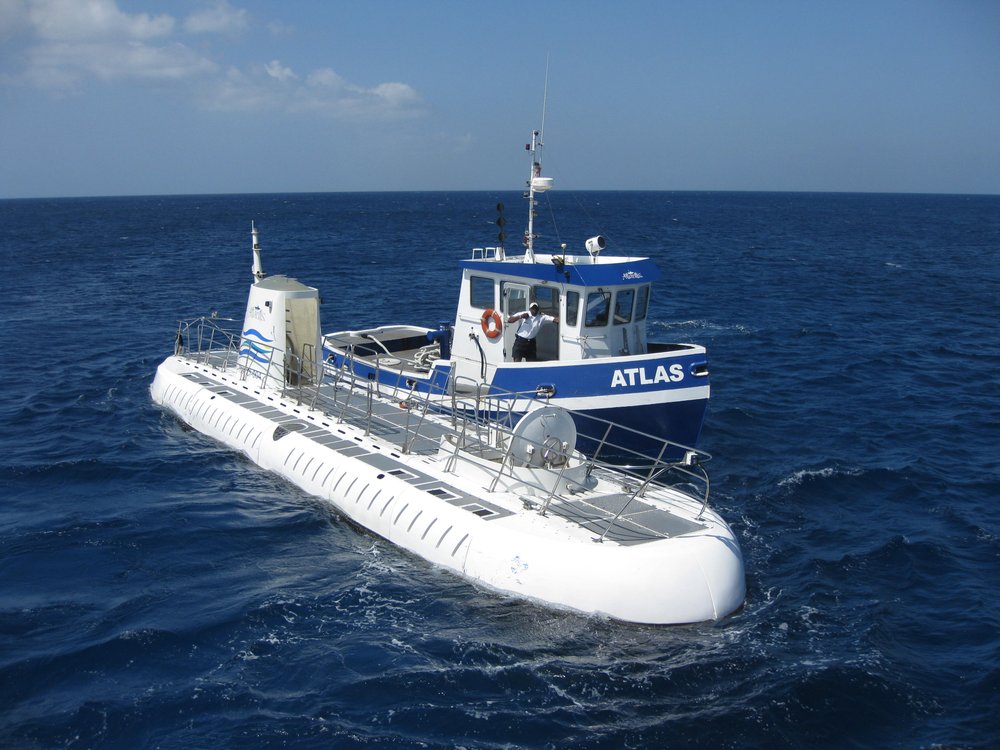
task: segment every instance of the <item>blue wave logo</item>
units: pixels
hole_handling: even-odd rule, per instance
[[[257,330],[252,328],[244,330],[242,335],[245,337],[250,336],[254,336],[259,339],[263,343],[273,343],[273,339],[271,339],[265,336]]]
[[[246,356],[259,363],[266,364],[270,361],[270,354],[273,347],[268,345],[273,343],[273,339],[267,337],[255,329],[250,328],[243,331],[243,338],[239,352],[239,356]],[[250,336],[255,337],[261,341],[250,340]]]

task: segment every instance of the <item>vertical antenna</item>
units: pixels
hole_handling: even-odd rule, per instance
[[[524,242],[526,248],[525,257],[525,262],[534,263],[534,219],[536,215],[535,209],[537,204],[535,197],[536,192],[544,192],[552,187],[552,178],[543,178],[541,174],[541,150],[544,145],[544,128],[547,103],[548,78],[549,74],[549,57],[547,53],[541,129],[533,132],[530,144],[526,144],[526,150],[530,151],[531,157],[531,170],[528,182],[528,191],[525,195],[529,202],[529,209],[528,224]]]
[[[549,73],[549,63],[550,53],[547,53],[543,95],[543,103],[541,123],[540,134],[540,140],[544,143],[544,137],[545,119],[547,107],[547,97]]]

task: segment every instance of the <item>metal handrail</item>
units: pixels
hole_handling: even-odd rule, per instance
[[[312,406],[340,405],[338,421],[345,421],[356,389],[365,393],[364,405],[355,409],[364,413],[366,435],[371,433],[374,417],[374,383],[356,371],[354,353],[349,346],[339,368],[269,346],[268,362],[259,362],[250,357],[237,359],[243,338],[239,332],[225,329],[222,319],[204,317],[178,324],[175,353],[215,367],[240,367],[241,379],[260,377],[261,386],[267,386],[277,356],[286,365],[280,391]],[[449,418],[456,435],[456,447],[447,469],[453,469],[459,450],[501,450],[502,460],[490,459],[495,475],[490,488],[495,489],[503,475],[516,473],[511,447],[514,428],[524,411],[539,400],[535,391],[510,392],[492,387],[485,393],[473,379],[468,397],[460,394],[464,378],[452,374],[445,384],[429,383],[426,390],[419,390],[417,382],[407,383],[407,415],[404,428],[403,453],[410,453],[428,423],[428,413]],[[643,497],[652,485],[668,485],[701,504],[700,518],[708,507],[711,480],[702,464],[711,459],[708,453],[585,414],[570,412],[579,426],[590,423],[587,435],[602,435],[595,450],[586,459],[585,477],[608,469],[620,482],[624,475],[628,498],[595,541],[603,540],[636,497]],[[545,482],[526,476],[517,478],[546,498],[538,510],[544,514],[564,489],[568,461],[556,466],[531,467],[543,475],[550,471],[554,476]],[[641,438],[660,448],[655,456],[623,447],[618,441],[624,433]],[[637,463],[634,467],[603,458],[613,452],[616,458],[632,456]],[[667,477],[682,477],[685,484],[667,483]],[[667,453],[684,455],[682,460],[665,460]],[[319,393],[324,386],[331,387],[329,396]],[[339,391],[345,391],[342,403],[338,404]],[[391,390],[398,398],[400,385]]]

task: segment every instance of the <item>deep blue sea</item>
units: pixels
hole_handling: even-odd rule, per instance
[[[1000,735],[1000,197],[717,193],[556,193],[539,207],[543,241],[580,249],[587,236],[604,233],[611,253],[652,255],[664,273],[651,308],[650,339],[692,341],[709,347],[713,395],[701,446],[712,453],[713,505],[732,523],[746,556],[746,607],[721,622],[680,627],[636,626],[546,609],[485,591],[348,524],[327,506],[180,424],[151,404],[148,389],[158,362],[172,351],[176,320],[212,312],[241,318],[251,277],[250,222],[260,227],[265,267],[321,288],[325,329],[406,322],[432,325],[452,317],[460,260],[472,246],[495,245],[495,203],[506,202],[509,237],[523,230],[524,203],[518,193],[313,194],[0,201],[0,253],[4,299],[0,421],[0,748],[996,748]]]

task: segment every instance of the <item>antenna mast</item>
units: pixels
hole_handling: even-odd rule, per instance
[[[261,254],[261,250],[259,242],[259,232],[252,220],[252,239],[253,261],[252,272],[256,283],[262,280],[265,276],[262,265]]]
[[[547,53],[546,62],[546,67],[543,94],[543,103],[541,123],[540,134],[540,138],[543,139],[544,135],[545,119],[547,108],[547,99],[549,70],[549,56]]]
[[[548,191],[553,186],[553,179],[541,176],[541,150],[543,146],[543,138],[547,99],[549,64],[547,55],[541,125],[541,129],[532,132],[532,138],[530,144],[525,145],[531,156],[531,169],[528,184],[528,191],[526,195],[529,201],[528,227],[525,236],[525,244],[526,248],[525,262],[534,263],[534,243],[535,237],[533,223],[537,214],[536,210],[537,204],[534,194]]]

